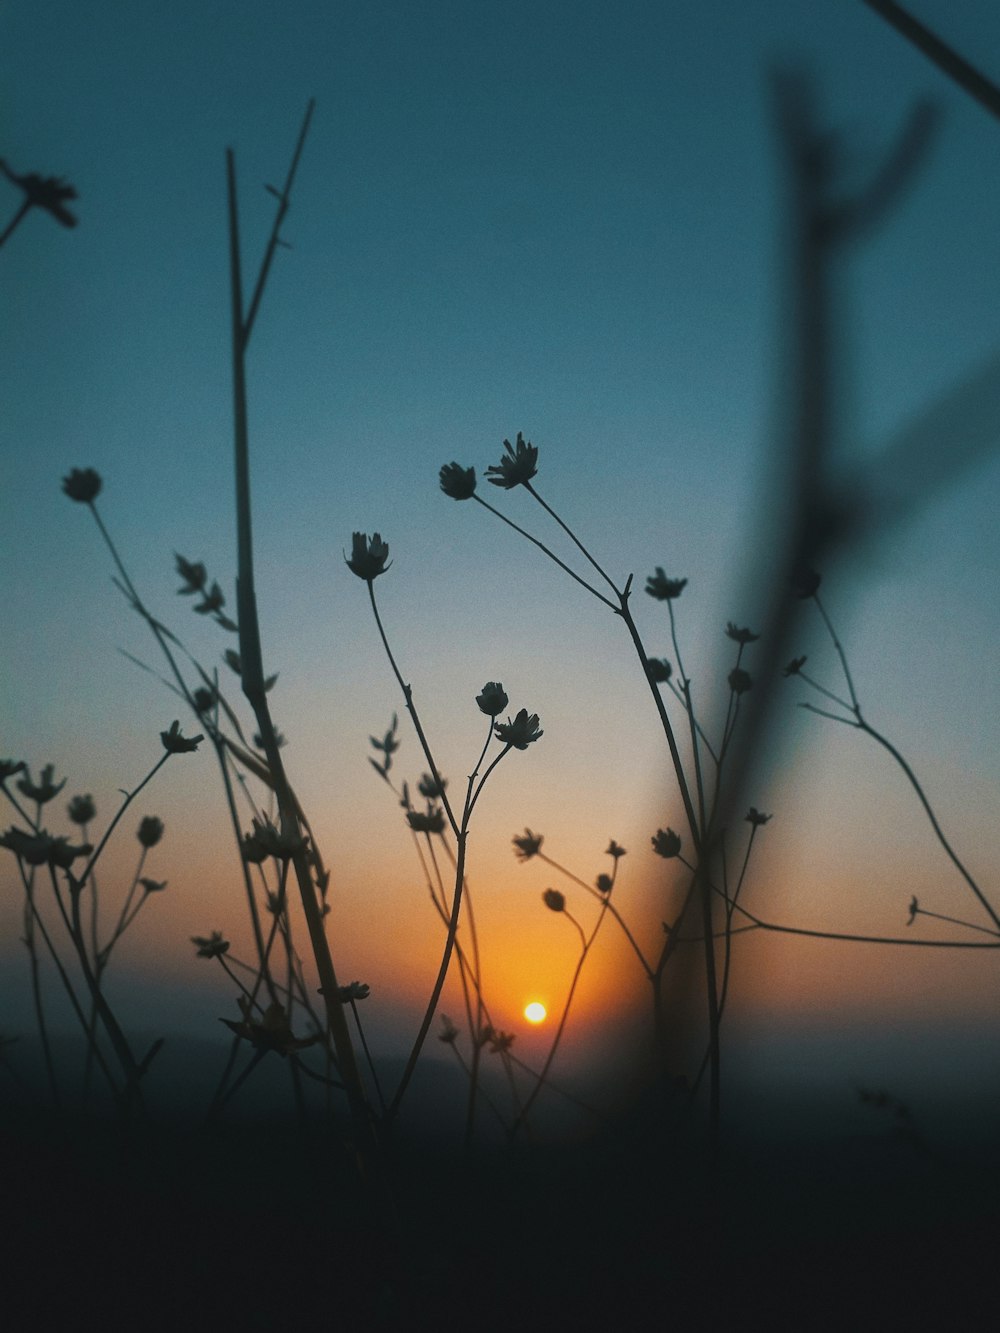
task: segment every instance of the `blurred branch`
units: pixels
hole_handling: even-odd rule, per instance
[[[1000,120],[1000,89],[941,39],[893,0],[862,0],[865,4],[892,26],[991,114]]]

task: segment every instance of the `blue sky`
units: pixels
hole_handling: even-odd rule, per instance
[[[437,468],[454,458],[483,472],[519,429],[541,448],[538,486],[618,578],[662,566],[691,580],[679,608],[696,697],[715,698],[728,665],[721,627],[754,619],[743,599],[748,565],[767,558],[765,473],[783,393],[783,190],[767,76],[781,64],[813,70],[825,116],[843,132],[848,182],[869,176],[915,97],[933,97],[944,119],[925,168],[893,218],[846,264],[839,289],[846,375],[838,408],[845,473],[999,346],[1000,129],[855,0],[645,3],[244,3],[82,6],[59,0],[10,0],[0,8],[2,148],[12,169],[65,175],[79,190],[75,231],[30,216],[0,255],[2,366],[0,550],[6,575],[0,753],[56,766],[110,812],[118,788],[137,781],[175,705],[115,649],[153,659],[138,622],[121,605],[87,515],[60,495],[59,480],[74,465],[103,474],[102,511],[148,601],[209,662],[226,644],[173,596],[172,552],[203,560],[228,591],[234,573],[224,147],[237,150],[245,265],[252,272],[272,214],[264,183],[280,183],[309,96],[316,114],[249,359],[259,598],[267,665],[282,673],[275,704],[297,785],[320,827],[339,883],[346,972],[369,976],[404,954],[409,922],[427,910],[391,798],[366,771],[367,740],[400,706],[359,585],[343,567],[352,529],[380,530],[395,562],[378,587],[399,657],[448,771],[458,778],[481,742],[473,695],[491,678],[543,717],[545,740],[498,771],[475,834],[485,916],[556,994],[572,961],[537,909],[537,882],[509,856],[513,831],[543,824],[553,852],[591,878],[610,834],[631,847],[633,910],[650,921],[648,834],[672,817],[663,760],[619,625],[496,522],[439,494]],[[985,880],[997,873],[996,571],[1000,568],[996,453],[900,527],[835,571],[827,591],[871,715],[927,773],[935,802]],[[913,884],[960,914],[965,903],[910,799],[860,741],[796,711],[789,697],[790,748],[759,803],[780,813],[783,839],[763,868],[776,914],[897,931]],[[203,837],[220,801],[207,763],[178,777],[169,766],[156,797],[185,848],[167,904],[130,960],[201,986],[185,937],[237,921],[240,902]],[[911,8],[1000,79],[1000,14],[993,5],[926,3]],[[817,1018],[865,1000],[855,961],[820,963],[816,988],[789,945],[788,1004],[814,993]],[[651,652],[668,653],[662,607],[637,596]],[[488,497],[544,535],[526,494]],[[986,983],[948,964],[946,983],[973,1004]],[[802,644],[831,676],[835,664],[818,642]],[[406,735],[407,777],[423,769]],[[20,201],[1,181],[4,216]],[[9,893],[4,933],[18,929]]]

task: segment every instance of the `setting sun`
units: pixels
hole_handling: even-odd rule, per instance
[[[526,1005],[523,1012],[526,1019],[533,1024],[538,1024],[543,1022],[547,1016],[547,1011],[544,1005],[536,1000]]]

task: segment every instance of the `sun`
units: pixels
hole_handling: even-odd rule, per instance
[[[531,1024],[539,1024],[545,1021],[547,1017],[547,1011],[545,1006],[539,1001],[532,1001],[526,1005],[523,1011],[524,1016]]]

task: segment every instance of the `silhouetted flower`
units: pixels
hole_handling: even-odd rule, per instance
[[[610,893],[613,887],[613,881],[610,875],[603,873],[597,876],[596,883],[596,887],[602,894],[606,894]]]
[[[442,778],[438,781],[431,774],[423,774],[418,784],[419,793],[429,800],[437,799],[443,797],[444,791],[448,784],[446,779]]]
[[[74,200],[78,197],[76,189],[61,178],[53,176],[43,177],[37,173],[15,174],[1,158],[0,168],[10,181],[20,187],[25,195],[24,208],[38,207],[47,212],[64,227],[74,228],[79,220],[65,206],[66,201]]]
[[[159,843],[162,838],[164,831],[163,821],[154,816],[146,816],[141,820],[137,833],[137,837],[143,847],[149,849]]]
[[[447,1015],[441,1014],[442,1030],[439,1034],[439,1040],[446,1044],[454,1044],[459,1034],[459,1030]]]
[[[205,565],[200,562],[190,562],[180,555],[175,553],[176,568],[179,575],[184,581],[184,586],[178,589],[178,595],[191,595],[203,591],[207,580],[207,573]]]
[[[821,584],[821,575],[814,570],[806,569],[798,572],[793,580],[793,589],[797,597],[804,600],[815,595]]]
[[[440,488],[447,496],[456,500],[464,500],[472,497],[476,489],[476,476],[474,467],[464,468],[455,461],[442,467],[439,473]]]
[[[165,891],[168,881],[159,882],[150,878],[142,877],[139,882],[147,893],[153,893]]]
[[[439,806],[424,813],[412,810],[407,811],[406,818],[412,830],[416,832],[429,834],[440,833],[444,832],[445,822],[443,810]]]
[[[487,479],[493,484],[508,489],[527,482],[536,475],[538,452],[537,448],[524,440],[522,433],[518,432],[516,440],[516,447],[512,447],[509,440],[504,440],[505,455],[501,457],[499,464],[491,466],[487,469]]]
[[[365,533],[354,533],[352,537],[352,556],[346,562],[351,570],[360,578],[370,583],[387,570],[388,545],[382,541],[380,534],[376,532],[369,538]]]
[[[623,848],[612,838],[610,841],[608,849],[606,849],[606,854],[610,855],[616,860],[626,854],[626,850]]]
[[[0,786],[3,786],[9,778],[16,775],[17,773],[26,771],[26,765],[24,761],[17,761],[2,759],[0,762]]]
[[[675,858],[679,855],[682,844],[681,837],[670,828],[666,830],[659,829],[651,840],[654,852],[665,859]]]
[[[565,896],[559,891],[551,888],[547,888],[542,895],[544,904],[551,910],[555,912],[562,912],[565,908]]]
[[[758,640],[760,636],[747,628],[738,628],[731,620],[727,625],[725,633],[728,637],[743,646]]]
[[[69,870],[76,859],[90,856],[93,850],[91,844],[83,844],[76,846],[71,845],[66,837],[61,837],[48,838],[49,844],[46,857],[47,862],[54,867],[65,870]],[[39,836],[43,838],[49,836],[43,833]]]
[[[38,785],[32,782],[29,767],[25,766],[25,777],[17,781],[18,790],[30,800],[34,801],[41,805],[50,801],[64,788],[67,778],[58,784],[53,782],[54,764],[47,764],[42,768]]]
[[[94,469],[74,469],[62,480],[62,489],[69,498],[80,503],[91,503],[100,492],[102,485],[101,477]]]
[[[686,578],[678,579],[672,579],[667,577],[662,567],[656,567],[655,575],[647,577],[646,592],[657,600],[667,600],[674,599],[680,596],[688,581]]]
[[[181,734],[179,721],[175,720],[169,729],[160,733],[162,743],[166,751],[171,754],[191,752],[196,751],[199,744],[205,737],[200,734],[192,738],[186,738]]]
[[[50,836],[44,832],[33,834],[13,826],[0,836],[0,845],[12,851],[16,856],[30,865],[38,866],[47,862],[52,840]]]
[[[919,905],[917,897],[913,895],[909,907],[909,917],[907,922],[907,926],[912,926],[919,912]]]
[[[96,808],[91,794],[73,796],[67,806],[68,818],[77,825],[84,825],[92,821],[96,815]]]
[[[49,864],[56,868],[69,870],[74,860],[92,854],[92,845],[71,846],[66,837],[54,837],[43,830],[36,833],[29,833],[12,826],[6,833],[0,836],[0,846],[6,847],[27,864],[33,866]]]
[[[496,723],[493,731],[498,739],[516,749],[525,750],[529,744],[540,738],[545,733],[538,727],[539,720],[538,715],[527,713],[526,709],[520,709],[512,723],[509,717],[506,724]]]
[[[748,811],[745,817],[745,821],[750,823],[755,827],[760,827],[767,823],[773,815],[760,813],[756,808],[751,806]]]
[[[734,668],[729,674],[727,679],[730,687],[734,694],[740,695],[750,690],[752,686],[752,680],[749,674],[741,668]]]
[[[515,835],[512,840],[515,850],[515,854],[519,860],[526,861],[530,859],[538,853],[543,842],[543,835],[534,835],[530,829],[526,828],[524,835]]]
[[[274,1051],[285,1058],[290,1051],[309,1047],[320,1039],[317,1033],[308,1038],[296,1038],[293,1033],[284,1007],[276,999],[268,1005],[260,1020],[253,1018],[251,1003],[247,997],[242,996],[237,1000],[244,1018],[239,1022],[227,1019],[221,1020],[238,1036],[249,1040],[258,1051]]]
[[[647,658],[645,664],[648,678],[655,683],[665,683],[670,680],[672,673],[672,666],[669,660],[657,658]]]
[[[230,949],[230,943],[225,939],[220,931],[213,931],[209,937],[191,937],[191,942],[195,943],[198,957],[211,958],[221,957]]]
[[[282,832],[268,819],[261,820],[255,817],[252,820],[252,832],[244,836],[242,843],[242,851],[244,859],[251,864],[260,864],[268,855],[285,862],[305,848],[308,838],[296,832],[287,834]]]
[[[505,709],[510,701],[500,682],[488,682],[483,688],[480,694],[476,696],[476,701],[480,710],[488,716],[495,717]]]
[[[287,744],[286,739],[280,731],[273,729],[275,743],[278,749],[282,748]],[[253,740],[254,747],[261,751],[265,750],[263,738],[260,733],[254,733]]]
[[[789,662],[783,670],[783,675],[787,678],[794,675],[798,675],[807,660],[807,656],[804,655],[793,659]]]
[[[495,1031],[489,1028],[489,1034],[486,1040],[491,1053],[496,1054],[500,1054],[510,1049],[514,1042],[515,1038],[515,1034],[511,1034],[501,1030]]]
[[[344,1003],[366,999],[370,994],[370,985],[356,981],[350,983],[339,987],[338,992],[340,1000]]]

